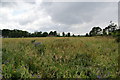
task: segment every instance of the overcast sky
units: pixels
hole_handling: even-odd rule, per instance
[[[23,2],[1,2],[0,5],[0,28],[3,29],[17,29],[26,30],[30,32],[39,31],[46,31],[48,32],[52,30],[55,30],[59,32],[70,32],[76,34],[84,34],[88,32],[93,28],[91,27],[100,26],[101,28],[105,28],[108,25],[111,20],[117,24],[118,20],[118,3],[116,2],[40,2],[34,1],[36,2],[27,2],[21,1]]]

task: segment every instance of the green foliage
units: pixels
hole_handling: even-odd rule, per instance
[[[62,34],[63,38],[65,35],[64,31]]]
[[[88,37],[89,35],[87,32],[85,36]]]
[[[70,33],[66,33],[68,34],[65,36],[70,37]]]
[[[117,43],[114,42],[115,38],[103,37],[69,37],[59,37],[61,38],[54,37],[50,37],[48,38],[16,38],[5,38],[3,39],[2,58],[2,66],[3,70],[2,72],[3,78],[111,78],[116,78],[118,73],[118,59],[117,61],[118,53]],[[43,43],[36,46],[30,41],[35,40],[37,42],[41,42]]]
[[[48,36],[48,33],[46,32],[44,32],[42,36],[44,37]]]
[[[11,30],[7,29],[3,29],[2,32],[2,36],[5,37],[25,37],[29,36],[29,33],[27,31],[17,30],[18,29]]]
[[[93,27],[89,34],[90,36],[94,36],[101,35],[101,33],[102,29],[99,27]]]
[[[31,43],[34,43],[35,41],[36,40],[32,40]]]
[[[35,50],[36,49],[38,54],[43,55],[45,55],[45,49],[46,49],[44,44],[40,44],[37,46],[35,46]]]

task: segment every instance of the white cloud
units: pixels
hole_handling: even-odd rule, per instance
[[[24,2],[16,2],[2,3],[2,7],[0,7],[0,28],[3,29],[7,28],[8,29],[19,29],[26,30],[31,32],[36,31],[45,31],[56,30],[59,32],[63,32],[63,31],[67,32],[71,32],[77,34],[85,34],[85,33],[90,31],[91,28],[95,26],[99,26],[103,28],[108,24],[110,20],[112,20],[117,23],[117,3],[81,3],[83,2],[77,3],[73,3],[75,2],[69,3],[57,3],[47,2],[41,3],[43,2],[37,2],[38,0],[35,2],[29,3],[22,1]]]

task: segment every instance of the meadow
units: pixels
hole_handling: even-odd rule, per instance
[[[3,78],[116,78],[118,74],[118,44],[115,40],[114,38],[110,37],[43,37],[41,38],[3,38],[2,41],[2,72]],[[30,42],[34,40],[37,42],[41,42],[42,44],[36,46]]]

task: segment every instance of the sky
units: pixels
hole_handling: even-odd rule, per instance
[[[46,1],[33,0],[28,2],[28,0],[14,1],[2,0],[0,3],[0,29],[16,29],[25,30],[29,32],[41,31],[46,32],[57,30],[59,33],[64,32],[70,32],[73,34],[78,34],[83,35],[89,32],[94,27],[100,26],[102,29],[108,26],[110,21],[112,21],[117,24],[118,22],[118,2],[113,2],[113,0],[106,0],[106,2],[98,2],[94,0],[94,2],[87,1],[85,2],[81,1],[76,1],[72,2],[68,1],[50,1],[46,0]]]

